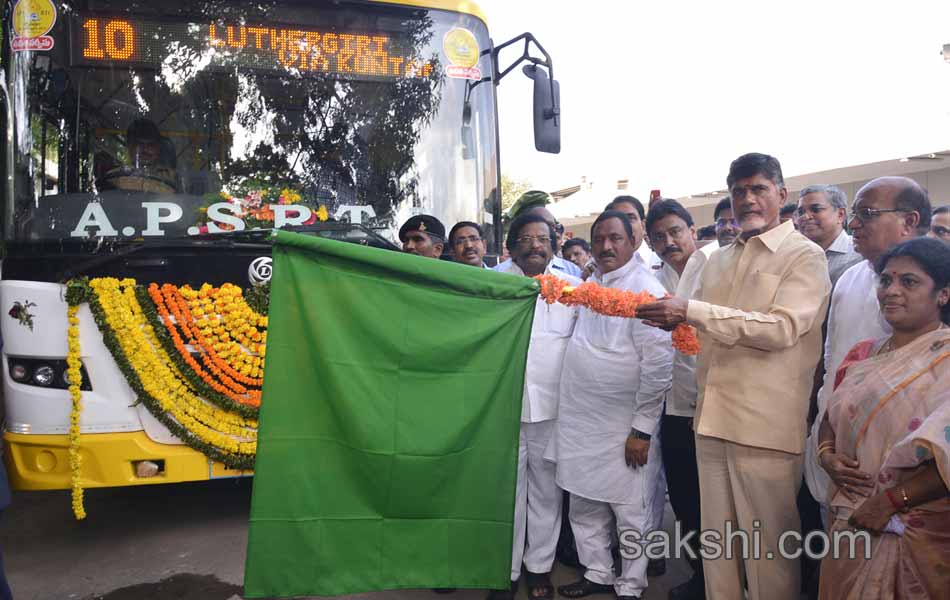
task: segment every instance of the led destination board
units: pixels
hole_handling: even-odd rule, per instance
[[[87,16],[79,19],[79,27],[74,27],[73,60],[85,64],[110,63],[161,64],[168,58],[194,56],[209,60],[211,66],[231,66],[260,69],[294,69],[299,71],[382,78],[429,77],[433,71],[433,64],[413,59],[411,49],[399,43],[387,32],[348,32],[308,29],[290,25],[243,25],[223,23],[182,23],[152,22],[124,17]]]

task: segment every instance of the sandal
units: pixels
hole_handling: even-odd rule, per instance
[[[549,573],[533,573],[529,571],[526,572],[527,586],[527,594],[529,600],[553,600],[554,594],[554,588]]]
[[[614,586],[596,583],[583,578],[579,581],[559,587],[557,591],[559,595],[569,598],[579,598],[594,594],[614,594]]]

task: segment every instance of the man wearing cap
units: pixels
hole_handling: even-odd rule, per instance
[[[507,215],[512,219],[527,214],[538,214],[557,231],[559,224],[556,219],[545,206],[554,201],[547,192],[536,190],[530,190],[521,195],[509,210]],[[554,274],[564,273],[577,278],[581,278],[581,270],[572,262],[559,256],[560,250],[560,233],[559,236],[556,251],[551,261],[550,266]],[[493,270],[504,272],[510,271],[512,260],[508,259],[498,264]]]
[[[422,214],[411,217],[402,226],[399,231],[399,238],[403,245],[403,251],[414,255],[438,259],[444,250],[445,230],[444,225],[434,216]]]

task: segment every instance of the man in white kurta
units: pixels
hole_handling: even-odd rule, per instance
[[[528,573],[529,598],[544,595],[537,588],[545,588],[553,593],[549,577],[553,564],[561,524],[562,492],[555,482],[555,465],[542,457],[551,439],[558,412],[559,381],[565,355],[578,315],[578,308],[556,303],[549,305],[539,297],[535,310],[526,366],[521,420],[512,553],[511,582],[518,582],[523,563]],[[581,284],[581,280],[552,268],[555,232],[541,216],[528,215],[516,218],[511,224],[506,243],[513,260],[501,271],[521,276],[534,276],[542,273],[553,274],[574,286]],[[510,592],[499,590],[492,595],[497,598],[510,596]]]
[[[891,329],[881,313],[877,295],[878,278],[873,265],[886,251],[902,242],[920,235],[918,223],[931,220],[931,208],[925,194],[914,181],[904,178],[879,178],[868,183],[856,194],[853,209],[859,216],[863,209],[892,211],[880,213],[875,217],[851,217],[850,222],[856,237],[855,249],[865,260],[847,269],[839,279],[834,289],[829,309],[828,326],[824,349],[824,377],[822,386],[818,393],[818,414],[812,426],[806,446],[805,479],[813,496],[822,505],[822,516],[824,521],[827,508],[830,479],[814,458],[817,452],[818,430],[826,411],[828,400],[833,392],[835,377],[845,357],[854,345],[865,340],[882,338],[891,334]],[[919,198],[916,216],[913,210],[901,212],[891,210],[899,206],[898,196],[911,197],[915,191]]]
[[[577,597],[608,591],[611,585],[620,598],[638,598],[647,586],[646,572],[648,557],[641,552],[635,559],[631,548],[624,547],[624,532],[636,532],[634,536],[645,536],[652,527],[652,510],[660,466],[660,449],[657,437],[665,392],[670,388],[673,353],[670,334],[647,326],[637,319],[602,316],[582,307],[568,350],[572,360],[565,362],[561,382],[556,444],[557,484],[571,493],[569,514],[580,561],[586,568],[583,580],[558,589],[562,596]],[[647,292],[661,298],[666,292],[645,265],[633,258],[635,248],[629,220],[621,213],[607,210],[592,226],[593,249],[599,267],[590,280],[604,287]],[[611,546],[614,519],[624,558],[620,577],[614,576]]]

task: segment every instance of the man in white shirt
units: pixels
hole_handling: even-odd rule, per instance
[[[523,563],[527,572],[529,598],[551,597],[554,591],[550,579],[561,522],[562,492],[555,482],[555,465],[542,457],[551,438],[557,417],[559,383],[566,350],[578,316],[578,308],[556,303],[549,305],[539,297],[535,310],[527,359],[521,421],[511,572],[512,590],[494,590],[490,596],[494,600],[512,600]],[[546,273],[555,275],[573,285],[579,285],[582,281],[569,275],[552,271],[551,264],[556,246],[556,231],[542,216],[528,214],[516,218],[510,225],[506,243],[513,261],[503,272],[530,277]]]
[[[572,358],[563,365],[557,431],[554,444],[558,485],[571,493],[569,514],[581,564],[587,569],[582,580],[558,588],[560,596],[577,598],[597,593],[615,592],[620,600],[638,599],[647,586],[646,574],[648,558],[633,541],[644,538],[652,527],[654,502],[661,461],[657,442],[664,395],[670,387],[673,351],[669,333],[646,326],[640,320],[603,316],[582,307],[567,351]],[[624,213],[610,210],[600,215],[592,226],[592,247],[598,267],[590,280],[605,287],[663,296],[665,291],[647,267],[634,258],[636,246],[633,228]],[[621,545],[622,565],[620,577],[614,576],[611,529],[615,521]]]
[[[461,221],[453,226],[449,233],[448,242],[451,255],[455,262],[481,268],[488,268],[483,261],[486,250],[482,227],[476,223],[468,221]]]
[[[516,218],[522,215],[541,215],[546,222],[556,229],[559,224],[551,212],[546,208],[546,204],[550,203],[550,195],[543,191],[531,190],[520,197],[510,211],[511,218]],[[560,250],[559,244],[551,261],[551,266],[555,274],[559,276],[566,274],[577,278],[581,277],[581,269],[568,260],[557,255]],[[512,263],[512,259],[510,257],[493,268],[497,271],[507,271]]]
[[[800,231],[824,250],[828,260],[829,274],[833,287],[844,271],[861,261],[862,257],[854,251],[852,238],[844,228],[847,209],[847,197],[841,189],[832,185],[810,185],[800,191],[796,213]]]
[[[925,234],[929,228],[931,220],[931,206],[927,191],[913,180],[905,177],[883,177],[873,180],[860,189],[855,198],[849,225],[853,231],[855,249],[865,260],[849,268],[840,278],[832,294],[824,352],[824,372],[823,384],[817,395],[817,417],[814,422],[806,445],[805,478],[813,497],[826,509],[829,478],[816,461],[818,430],[831,395],[836,374],[844,358],[854,345],[865,340],[885,337],[892,331],[881,314],[877,297],[878,280],[873,267],[876,260],[890,248],[906,240]]]
[[[654,273],[662,267],[662,260],[645,242],[645,211],[641,202],[635,197],[628,195],[616,196],[605,208],[605,211],[612,210],[622,212],[628,217],[633,231],[636,253],[635,258]]]
[[[675,352],[673,360],[672,387],[667,396],[665,408],[661,423],[661,449],[670,502],[684,535],[694,531],[696,536],[701,529],[699,480],[696,458],[695,438],[691,422],[694,415],[698,393],[696,378],[696,357]],[[691,215],[683,206],[674,200],[662,200],[649,210],[646,221],[648,237],[664,262],[658,278],[669,294],[690,299],[699,287],[700,277],[707,258],[719,247],[715,241],[697,250],[695,229]],[[696,556],[686,556],[693,570],[693,578],[669,591],[669,600],[705,599],[705,586],[698,538],[693,536],[691,547]]]

